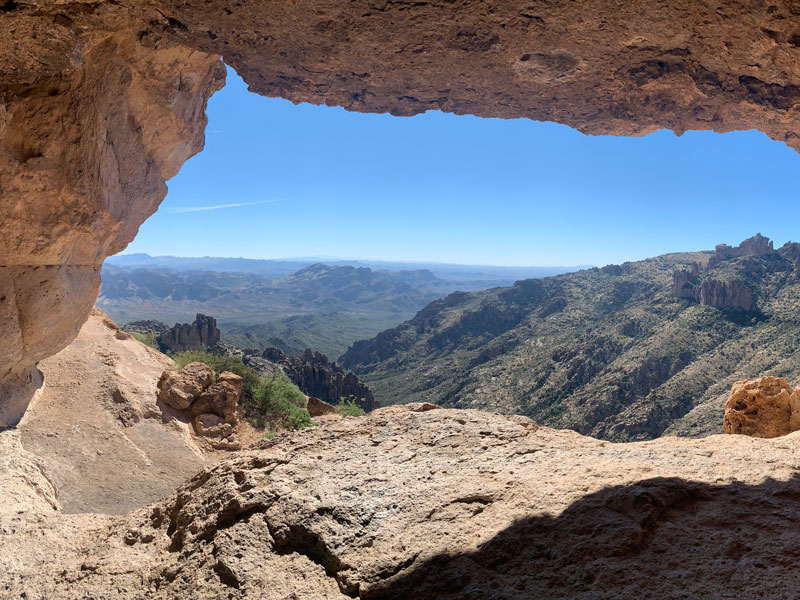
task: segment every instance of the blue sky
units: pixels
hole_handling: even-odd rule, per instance
[[[680,138],[664,130],[642,138],[590,137],[561,125],[523,120],[485,119],[432,112],[409,118],[351,113],[340,108],[299,105],[249,94],[244,83],[229,69],[227,86],[209,101],[205,151],[191,159],[170,183],[168,196],[125,252],[183,256],[229,256],[257,258],[319,257],[430,261],[521,266],[619,263],[674,251],[710,249],[719,241],[733,244],[760,231],[780,244],[798,238],[800,154],[754,131],[729,133],[689,132]]]

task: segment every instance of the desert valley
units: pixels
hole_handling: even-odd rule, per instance
[[[800,11],[790,2],[405,2],[122,0],[116,2],[12,0],[0,6],[0,455],[0,598],[34,600],[266,599],[457,600],[673,598],[792,599],[800,595],[800,250],[793,169],[800,168]]]

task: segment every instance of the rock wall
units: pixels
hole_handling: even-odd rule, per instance
[[[359,381],[357,376],[351,372],[346,372],[334,362],[332,364],[325,354],[307,349],[299,357],[289,357],[276,347],[266,348],[261,357],[279,365],[292,381],[296,385],[306,394],[320,399],[331,404],[339,404],[340,398],[353,396],[359,405],[367,412],[371,411],[378,407],[371,391],[367,386]]]
[[[235,3],[198,0],[120,0],[114,3],[9,1],[0,8],[0,331],[4,343],[0,355],[0,380],[25,386],[32,364],[68,344],[88,314],[99,287],[99,265],[105,257],[124,248],[164,197],[165,184],[187,158],[202,148],[205,101],[223,83],[222,54],[257,93],[362,111],[410,115],[432,109],[504,118],[521,117],[562,122],[590,134],[642,135],[660,128],[728,130],[754,128],[800,149],[800,125],[794,110],[800,99],[800,9],[790,0],[762,3],[636,2],[621,4],[613,0],[533,2],[526,0],[433,0],[428,2],[304,0],[288,3],[242,0]]]
[[[220,331],[216,325],[216,319],[198,312],[195,321],[190,324],[176,324],[170,329],[161,333],[158,338],[159,344],[174,352],[191,351],[196,351],[213,345],[220,341]]]

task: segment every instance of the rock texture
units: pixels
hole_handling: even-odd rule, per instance
[[[31,469],[29,480],[13,480],[17,491],[11,507],[0,504],[1,543],[15,551],[0,553],[5,596],[39,599],[89,597],[159,599],[185,598],[444,599],[590,599],[699,597],[789,599],[800,586],[797,550],[800,432],[772,440],[720,435],[700,440],[665,438],[649,442],[619,445],[537,426],[527,419],[467,410],[444,410],[425,404],[375,410],[364,418],[335,420],[324,426],[274,438],[204,470],[164,500],[121,517],[59,514],[47,500],[53,495],[28,456],[11,462],[0,452],[0,482],[8,482],[21,469]]]
[[[215,414],[223,418],[229,423],[234,424],[238,422],[238,401],[243,388],[243,382],[241,377],[231,372],[222,372],[217,376],[216,381],[199,395],[190,407],[191,414],[196,416],[205,413]]]
[[[336,414],[336,407],[317,398],[312,396],[308,398],[307,409],[311,417],[315,417],[332,414]]]
[[[163,372],[158,382],[158,398],[175,409],[184,410],[190,407],[211,384],[214,376],[213,370],[206,364],[198,362],[191,362],[181,369],[176,371],[168,370]]]
[[[154,212],[166,192],[164,181],[175,175],[184,161],[202,148],[206,99],[223,84],[224,71],[218,58],[146,33],[150,22],[168,23],[154,11],[119,4],[6,2],[0,11],[0,150],[0,218],[3,234],[0,238],[0,334],[4,341],[0,355],[0,380],[26,382],[32,364],[64,348],[75,336],[90,312],[100,286],[99,269],[104,258],[123,249],[134,237],[141,222]]]
[[[334,362],[330,361],[324,354],[307,349],[299,356],[295,357],[286,356],[279,348],[269,347],[262,354],[262,358],[279,365],[295,385],[306,394],[317,398],[330,404],[338,404],[341,398],[353,397],[360,407],[367,412],[374,410],[378,406],[369,387],[359,381],[358,377],[353,372],[346,372]],[[255,369],[259,366],[257,360],[252,365]],[[246,361],[248,365],[252,361]]]
[[[772,377],[762,377],[762,378],[739,381],[733,385],[730,396],[725,406],[723,429],[727,434],[740,434],[763,438],[779,437],[800,429],[800,388],[794,390],[784,378]]]
[[[49,482],[57,491],[57,502],[66,513],[89,512],[120,514],[157,500],[172,492],[176,486],[208,463],[210,456],[201,451],[191,434],[191,424],[168,406],[158,405],[155,393],[156,383],[163,370],[174,365],[169,358],[127,336],[119,337],[120,330],[100,311],[95,308],[78,336],[67,348],[38,364],[45,379],[14,434],[28,452],[37,456]],[[0,504],[7,505],[10,499],[0,478]],[[35,489],[45,493],[48,487],[38,482]],[[6,553],[8,547],[0,539],[0,545]],[[0,591],[0,597],[6,597],[8,592]]]
[[[161,333],[158,337],[158,341],[161,346],[176,352],[201,350],[220,342],[220,332],[216,325],[216,319],[210,316],[198,313],[193,323],[176,324],[170,329]]]

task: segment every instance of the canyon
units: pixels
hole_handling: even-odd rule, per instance
[[[529,418],[415,402],[261,441],[231,456],[216,457],[195,446],[184,422],[164,418],[153,391],[164,361],[94,311],[103,259],[124,249],[166,195],[166,182],[203,144],[206,101],[224,82],[223,56],[256,93],[360,111],[411,115],[432,109],[477,116],[555,120],[590,134],[643,135],[658,129],[727,131],[754,128],[799,150],[800,12],[794,2],[715,3],[458,1],[306,0],[291,3],[140,0],[55,2],[12,0],[0,5],[0,335],[0,594],[28,598],[443,598],[796,597],[797,587],[798,432],[765,440],[739,434],[618,444],[538,425]],[[499,312],[475,310],[495,336],[522,318],[518,300],[540,295],[548,284],[534,281],[507,288]],[[761,366],[774,370],[796,344],[796,308],[786,303],[782,329],[763,329],[747,343],[771,341]],[[730,304],[758,322],[740,288],[707,283],[708,291],[690,299],[693,319]],[[589,335],[577,354],[556,354],[589,373],[596,349],[614,351]],[[769,253],[737,256],[722,247],[720,266],[777,262]],[[670,294],[675,263],[657,259],[648,263]],[[605,284],[635,268],[617,265],[591,274]],[[760,272],[780,280],[779,295],[799,271],[794,268]],[[628,288],[609,284],[608,304],[627,300]],[[436,310],[458,307],[470,297],[451,294]],[[634,337],[641,322],[620,323],[620,335]],[[385,335],[373,349],[378,357],[396,341]],[[556,302],[541,306],[543,319],[564,309]],[[652,415],[661,433],[670,405]],[[683,256],[683,269],[710,255]],[[480,360],[498,357],[503,348],[488,348]],[[436,339],[443,343],[463,331],[457,327]],[[756,295],[754,304],[764,312],[772,306]],[[719,327],[739,326],[737,313]],[[712,367],[703,376],[725,379]]]

